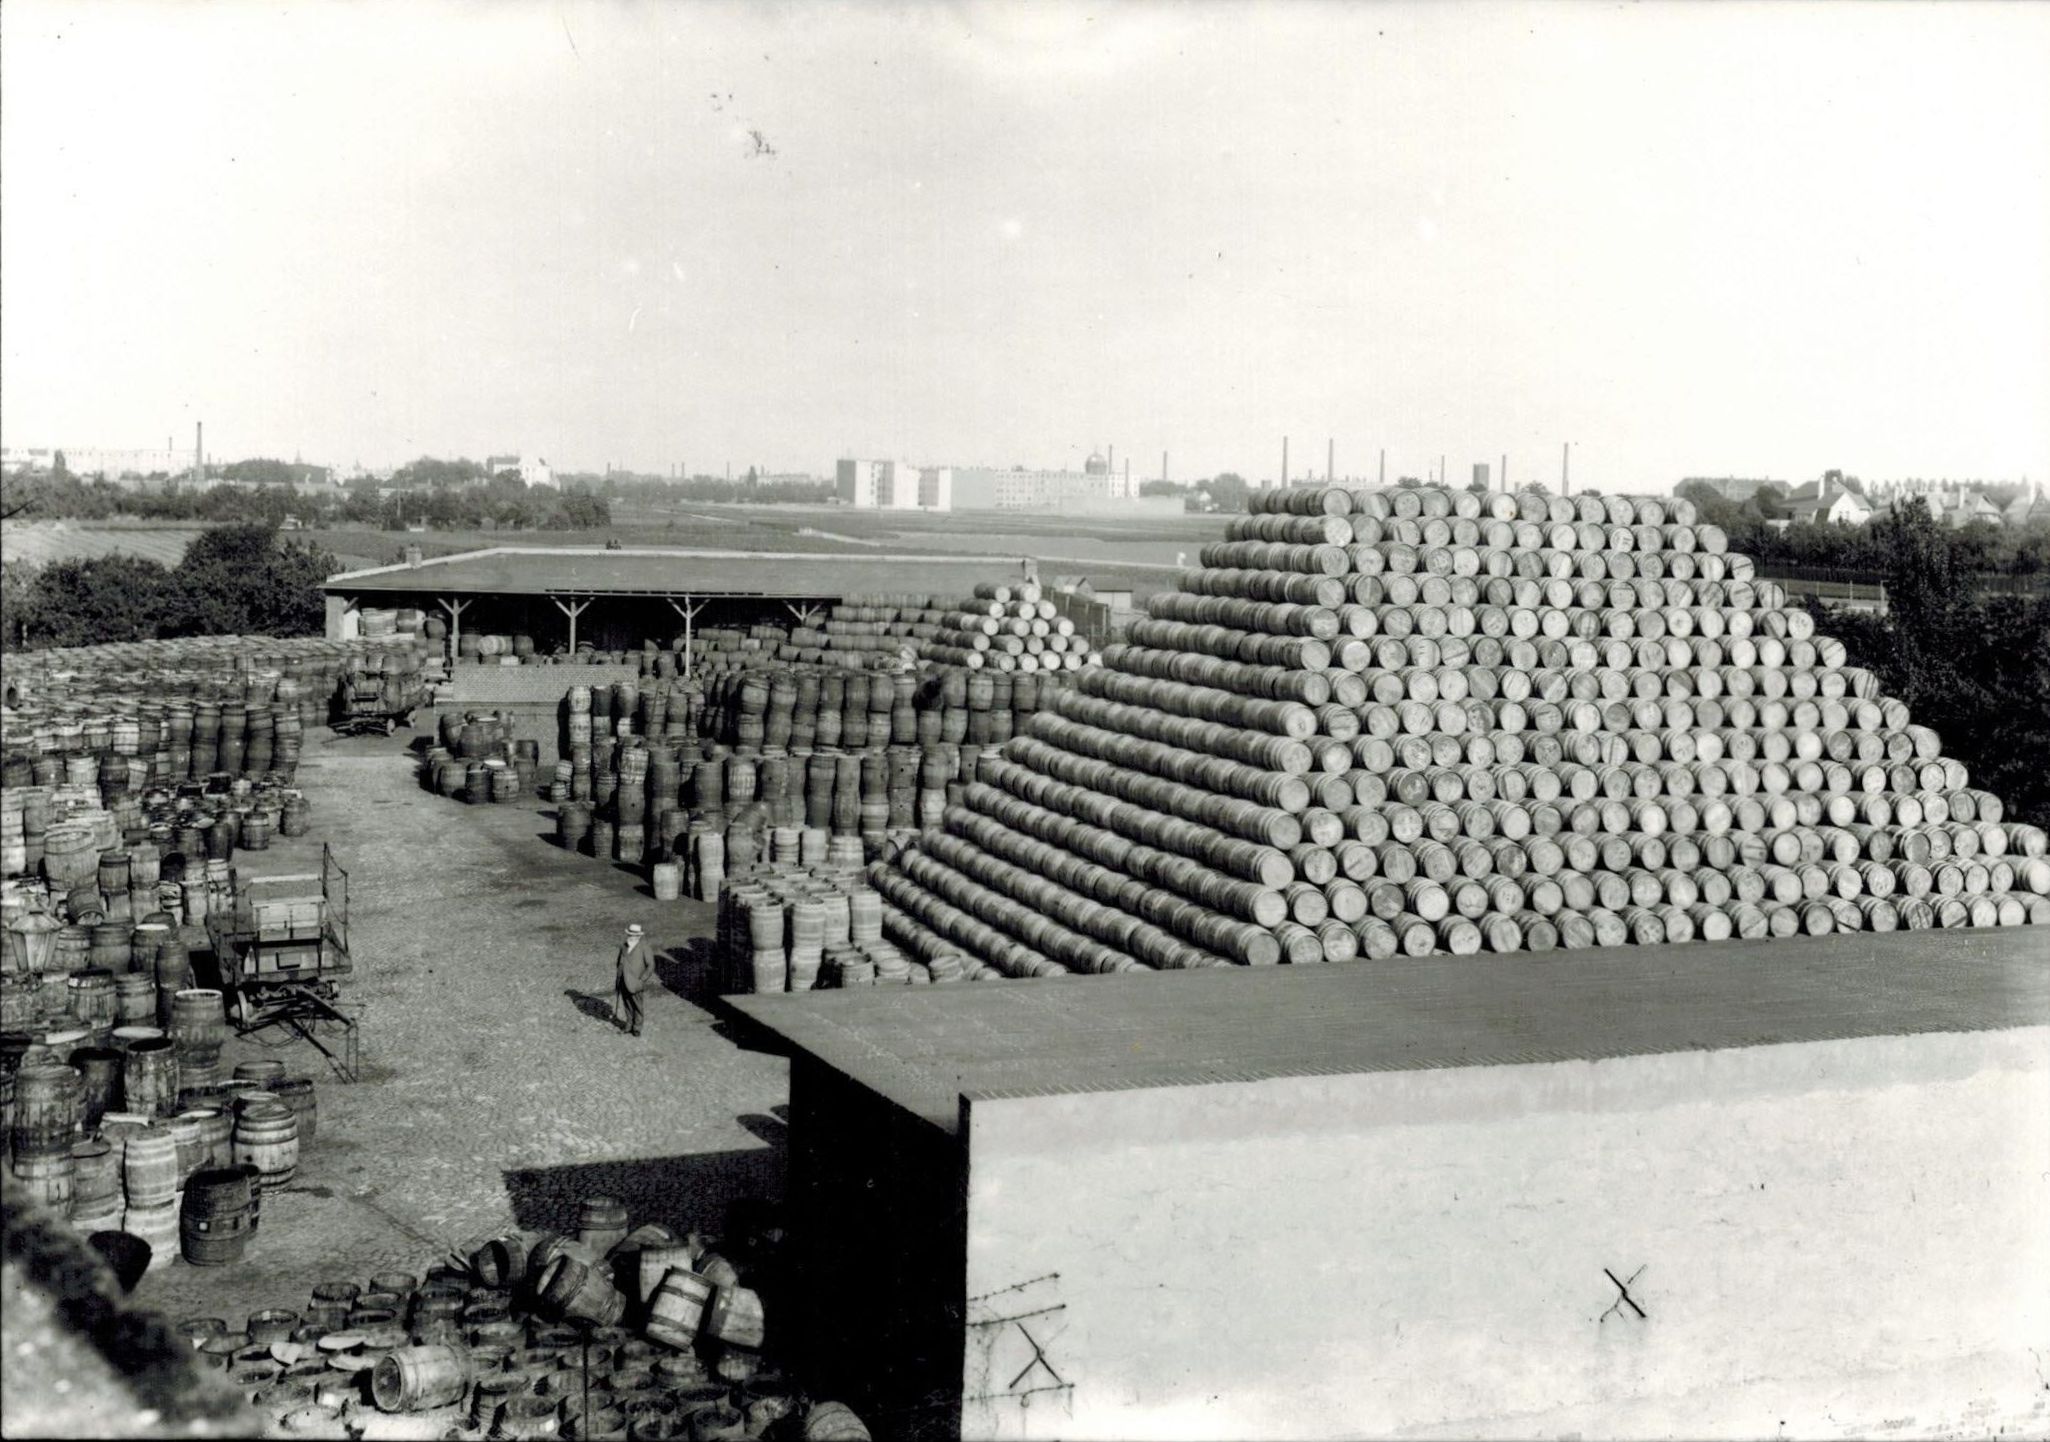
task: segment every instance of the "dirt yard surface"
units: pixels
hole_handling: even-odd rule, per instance
[[[350,875],[349,933],[356,973],[343,1002],[361,1009],[361,1081],[342,1084],[307,1042],[273,1033],[231,1041],[223,1064],[269,1055],[318,1080],[318,1129],[292,1186],[264,1198],[258,1236],[240,1265],[155,1268],[135,1298],[168,1314],[222,1316],[234,1329],[260,1307],[303,1307],[315,1282],[425,1269],[456,1243],[498,1227],[568,1228],[582,1196],[605,1193],[626,1201],[634,1218],[716,1230],[733,1197],[782,1194],[786,1061],[739,1045],[700,1002],[712,989],[705,949],[714,909],[693,902],[656,902],[643,877],[554,846],[552,808],[535,801],[473,807],[419,790],[406,737],[342,739],[310,735],[298,778],[314,807],[312,835],[238,858],[245,871],[317,870],[323,838]],[[626,924],[642,923],[657,954],[657,984],[648,991],[645,1036],[632,1040],[609,1022],[614,956]]]

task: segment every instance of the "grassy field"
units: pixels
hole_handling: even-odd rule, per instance
[[[609,538],[631,547],[668,547],[835,554],[904,551],[987,554],[1005,558],[1035,557],[1049,574],[1083,573],[1101,582],[1160,583],[1165,573],[1151,568],[1193,563],[1199,545],[1222,536],[1223,520],[1217,517],[1120,518],[972,513],[947,514],[858,512],[835,507],[752,507],[695,505],[660,511],[615,511],[615,525],[598,530],[533,532],[447,531],[405,534],[357,529],[316,530],[305,535],[341,555],[370,556],[369,564],[397,563],[409,543],[431,556],[487,547],[603,545]]]
[[[202,528],[188,525],[168,526],[134,523],[52,521],[16,522],[0,526],[0,563],[42,566],[55,561],[125,554],[174,566]]]
[[[177,565],[189,544],[207,527],[190,524],[137,521],[55,521],[12,521],[0,527],[0,563],[41,566],[60,561],[123,554],[156,561],[169,568]],[[375,565],[384,552],[375,533],[362,533],[350,535],[351,545],[339,548],[323,540],[347,566]]]
[[[1219,517],[1070,517],[979,512],[946,514],[863,512],[834,507],[696,505],[660,510],[616,510],[613,526],[589,531],[508,532],[479,530],[402,533],[355,527],[313,529],[294,534],[333,552],[346,570],[398,563],[407,545],[417,545],[429,557],[488,547],[529,546],[601,546],[614,538],[625,546],[697,548],[821,554],[857,554],[916,551],[1036,558],[1047,575],[1084,574],[1101,585],[1156,590],[1169,576],[1160,568],[1193,563],[1200,544],[1221,536],[1224,522]],[[31,564],[123,553],[174,565],[202,527],[116,520],[13,522],[0,529],[0,560]]]

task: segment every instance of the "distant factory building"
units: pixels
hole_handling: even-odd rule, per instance
[[[950,509],[953,472],[945,468],[924,471],[903,461],[840,459],[836,465],[836,495],[840,502],[853,507],[883,509]]]
[[[953,473],[954,508],[962,510],[1060,510],[1074,512],[1125,510],[1134,495],[1129,476],[1116,474],[1102,454],[1091,454],[1082,471],[978,468],[956,468]]]

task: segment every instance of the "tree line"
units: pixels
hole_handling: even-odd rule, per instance
[[[270,460],[235,462],[219,469],[226,484],[204,487],[169,483],[139,488],[60,472],[10,479],[1,514],[20,520],[51,519],[108,520],[118,517],[201,523],[239,522],[279,527],[289,519],[303,526],[348,525],[395,531],[419,524],[435,529],[595,530],[611,525],[610,502],[604,490],[573,482],[560,489],[527,486],[516,472],[487,478],[483,466],[468,460],[440,461],[424,457],[400,469],[389,483],[364,477],[339,487],[295,488],[314,468]]]
[[[1867,527],[1887,588],[1887,609],[1882,615],[1809,602],[1822,630],[1844,642],[1852,664],[1872,669],[1885,691],[1906,701],[1916,722],[1938,731],[1946,752],[1967,764],[1974,786],[1991,791],[2007,805],[2009,818],[2050,828],[2050,615],[2050,598],[1976,594],[1968,583],[1978,555],[1963,535],[1937,521],[1919,496]]]
[[[1754,560],[1882,573],[1891,562],[1891,543],[1880,533],[1883,520],[1857,525],[1784,521],[1788,513],[1783,497],[1771,486],[1735,504],[1704,482],[1684,482],[1675,493],[1695,503],[1701,523],[1717,525],[1728,534],[1731,550],[1752,556]],[[2050,527],[2038,523],[2018,527],[1975,521],[1947,531],[1960,574],[1997,573],[2025,576],[2050,574]],[[1932,515],[1923,497],[1915,498],[1924,515]]]
[[[205,531],[188,546],[176,567],[125,554],[66,559],[41,566],[13,562],[0,570],[0,636],[8,646],[49,648],[203,635],[317,636],[325,629],[325,600],[320,584],[340,568],[333,554],[261,524],[230,524]]]

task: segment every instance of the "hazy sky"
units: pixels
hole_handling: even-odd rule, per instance
[[[0,146],[0,421],[8,445],[187,445],[200,418],[216,458],[278,453],[340,463],[525,450],[564,467],[827,469],[843,453],[933,462],[1068,465],[1109,444],[1141,474],[1276,473],[1284,433],[1299,475],[1337,438],[1340,472],[1411,472],[1509,455],[1513,479],[1558,476],[1561,440],[1573,440],[1575,482],[1664,488],[1684,474],[2050,477],[2050,5],[894,5],[6,3]]]

